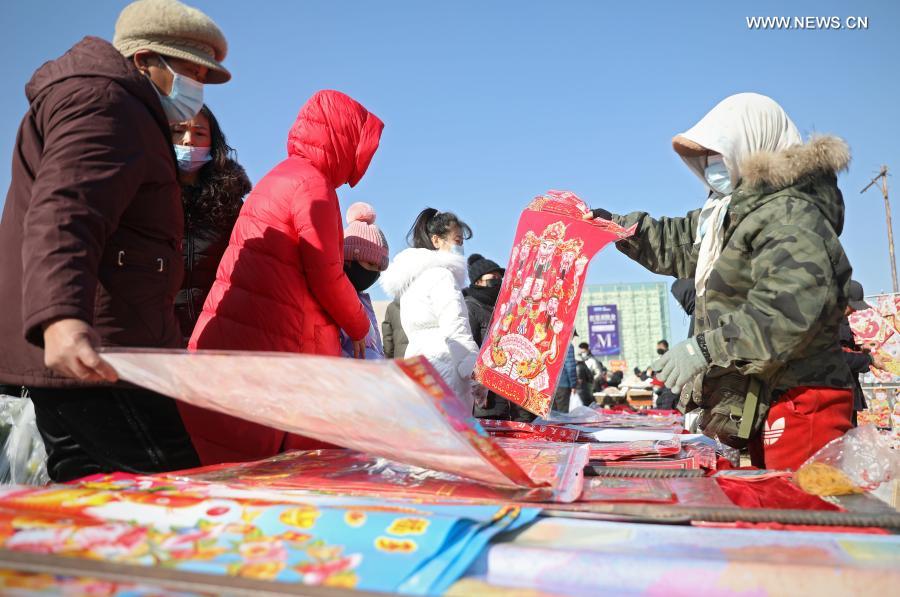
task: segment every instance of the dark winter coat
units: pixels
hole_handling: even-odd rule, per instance
[[[228,245],[232,229],[242,205],[242,199],[251,189],[251,184],[243,168],[233,160],[228,160],[224,168],[206,173],[204,169],[214,167],[210,163],[202,169],[196,186],[184,186],[182,190],[185,224],[185,232],[183,254],[185,270],[181,288],[175,300],[175,307],[183,336],[182,345],[186,347],[210,289],[214,283],[219,263]]]
[[[567,351],[562,370],[557,386],[557,387],[572,388],[576,388],[578,379],[577,376],[577,362],[575,358],[574,347],[570,344]]]
[[[382,335],[385,358],[390,359],[397,359],[404,358],[409,342],[407,335],[402,326],[401,319],[399,299],[395,299],[387,307],[384,320],[382,323]]]
[[[470,326],[473,338],[478,346],[482,346],[483,342],[489,331],[495,305],[499,292],[499,288],[493,288],[470,286],[463,290],[464,297],[468,312]]]
[[[679,278],[671,285],[671,293],[689,318],[688,337],[693,337],[694,333],[694,315],[696,296],[695,282],[693,278]]]
[[[463,290],[463,294],[468,312],[471,331],[476,343],[480,348],[488,335],[494,308],[499,292],[499,287],[493,288],[480,287],[472,285]],[[488,392],[484,406],[476,405],[474,411],[476,417],[484,418],[530,422],[535,417],[523,408],[492,392]]]
[[[25,88],[30,105],[19,129],[13,154],[12,177],[0,226],[0,337],[5,345],[0,352],[0,383],[41,387],[77,386],[79,382],[58,376],[44,367],[42,326],[57,319],[76,318],[95,326],[103,345],[142,347],[178,347],[182,340],[173,305],[183,275],[182,255],[183,216],[169,127],[153,84],[108,42],[88,36],[59,58],[41,65]]]
[[[840,340],[843,351],[843,356],[850,370],[854,376],[854,384],[853,388],[854,398],[854,411],[864,410],[867,406],[866,400],[858,376],[868,372],[873,363],[873,359],[870,353],[864,353],[856,343],[851,329],[849,323],[845,318],[840,327]]]

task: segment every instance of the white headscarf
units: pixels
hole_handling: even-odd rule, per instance
[[[733,189],[741,180],[740,166],[749,155],[762,151],[777,152],[802,143],[802,138],[797,128],[780,106],[770,98],[756,93],[741,93],[726,98],[717,105],[693,127],[679,135],[703,147],[720,154],[729,172]],[[708,185],[704,172],[708,162],[706,156],[692,157],[681,156],[686,164],[711,192],[701,211],[694,243],[700,245],[695,280],[697,296],[703,296],[708,278],[722,250],[724,241],[724,221],[732,195],[723,196]]]

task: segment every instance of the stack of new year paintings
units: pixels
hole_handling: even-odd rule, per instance
[[[194,572],[329,587],[338,587],[410,594],[439,594],[459,577],[497,533],[516,529],[533,520],[539,511],[509,506],[421,504],[336,496],[292,496],[283,492],[243,490],[201,482],[119,474],[92,478],[73,485],[42,488],[9,488],[0,490],[0,548]],[[22,582],[42,583],[46,578],[0,573],[0,587]],[[84,579],[60,579],[78,589]]]

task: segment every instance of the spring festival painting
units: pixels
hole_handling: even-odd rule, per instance
[[[481,349],[475,371],[478,381],[493,391],[511,400],[537,415],[544,416],[550,411],[554,392],[574,329],[574,322],[590,259],[609,243],[629,237],[634,233],[634,227],[626,229],[611,221],[599,219],[586,221],[582,217],[591,210],[576,194],[566,191],[550,191],[533,200],[521,215],[502,288],[495,309],[489,333]]]

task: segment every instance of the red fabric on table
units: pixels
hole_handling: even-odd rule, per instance
[[[715,479],[723,491],[734,504],[743,508],[763,508],[832,511],[843,511],[842,508],[825,501],[818,497],[808,494],[794,484],[786,477],[771,477],[759,479],[745,479],[721,477]]]

